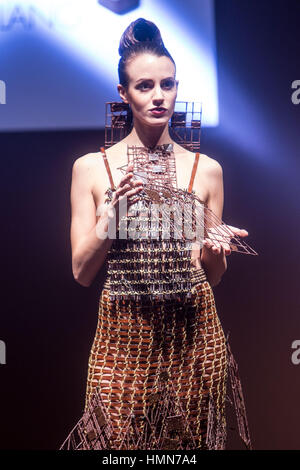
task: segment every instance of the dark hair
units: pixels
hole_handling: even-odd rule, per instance
[[[143,53],[150,53],[158,57],[165,56],[169,58],[173,63],[175,65],[173,58],[165,47],[159,30],[157,26],[154,23],[143,18],[139,18],[128,26],[122,35],[119,46],[119,53],[121,57],[119,61],[118,70],[120,84],[127,88],[128,84],[128,76],[126,72],[126,66],[131,58]]]

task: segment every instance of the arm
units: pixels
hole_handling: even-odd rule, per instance
[[[92,163],[88,158],[82,157],[74,161],[72,173],[71,196],[71,229],[72,265],[73,276],[77,282],[83,286],[89,287],[105,260],[108,251],[113,241],[107,237],[105,239],[105,233],[108,229],[108,214],[104,213],[97,222],[96,219],[96,209],[92,193]],[[99,238],[99,234],[103,234],[103,236]]]
[[[113,242],[113,238],[109,238],[107,235],[109,223],[112,222],[117,225],[119,217],[119,203],[126,197],[127,207],[135,203],[138,199],[137,193],[143,189],[143,185],[141,181],[133,181],[132,164],[128,165],[126,173],[121,179],[114,193],[111,203],[107,205],[102,212],[98,221],[96,219],[96,209],[92,192],[93,183],[92,174],[92,163],[88,158],[82,157],[75,161],[73,166],[71,192],[71,210],[72,214],[71,221],[72,270],[75,280],[83,286],[89,287],[106,259],[107,253]]]
[[[223,246],[219,247],[215,246],[205,239],[201,253],[201,263],[206,273],[207,278],[211,286],[216,286],[220,281],[227,268],[226,254]],[[222,166],[216,161],[211,159],[207,171],[207,179],[208,197],[206,202],[209,209],[211,209],[218,218],[222,219],[224,199],[223,176]]]

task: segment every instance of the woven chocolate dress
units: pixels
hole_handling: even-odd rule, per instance
[[[171,238],[166,240],[146,237],[115,239],[108,253],[106,261],[106,277],[99,301],[98,324],[89,359],[86,399],[86,408],[97,389],[110,421],[112,430],[109,448],[141,448],[136,436],[124,447],[124,437],[128,430],[129,417],[136,421],[132,428],[139,435],[152,433],[152,444],[156,438],[157,448],[207,448],[208,408],[213,402],[214,414],[225,427],[225,403],[227,368],[226,341],[216,309],[213,291],[202,268],[194,268],[191,262],[191,243],[187,240]],[[184,424],[169,425],[169,435],[162,431],[162,417],[156,417],[157,431],[149,426],[149,413],[159,406],[162,415],[181,416]],[[149,226],[149,212],[138,209],[135,203],[131,216],[123,217],[129,235],[128,221],[135,219],[143,222],[142,230]],[[156,164],[172,160],[170,156],[157,152],[160,160]],[[183,433],[176,433],[176,425]],[[169,408],[163,413],[163,406]]]

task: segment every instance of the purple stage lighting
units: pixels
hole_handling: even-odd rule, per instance
[[[119,14],[123,14],[128,12],[138,7],[139,5],[139,0],[98,0],[98,3],[114,12]]]

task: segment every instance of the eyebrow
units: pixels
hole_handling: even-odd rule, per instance
[[[153,81],[153,79],[151,78],[142,78],[140,79],[139,79],[135,82],[136,84],[140,82],[141,81]],[[170,76],[170,77],[163,78],[162,80],[172,79],[175,80],[174,77]]]
[[[142,78],[140,79],[139,79],[135,82],[137,83],[141,81],[148,81],[153,79],[147,78]]]

